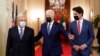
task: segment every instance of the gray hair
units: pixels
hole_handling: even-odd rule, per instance
[[[19,15],[18,13],[17,19],[21,18],[19,17],[24,17],[26,16],[22,13],[20,13]]]

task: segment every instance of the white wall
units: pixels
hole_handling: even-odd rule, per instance
[[[5,44],[6,46],[5,42],[6,44],[7,31],[7,24],[8,26],[7,21],[6,15],[7,17],[6,12],[6,0],[0,0],[1,4],[0,2],[0,8],[1,6],[0,11],[0,44],[1,42],[0,49],[0,54],[1,52],[0,56],[4,56],[5,50]]]
[[[99,14],[100,16],[100,0],[94,0],[94,9],[93,7],[94,11],[94,15],[98,15]],[[92,2],[91,4],[93,4]]]
[[[36,36],[39,30],[38,29],[38,22],[37,18],[40,18],[39,23],[40,21],[39,27],[41,24],[42,22],[43,24],[45,17],[44,18],[45,14],[45,0],[26,0],[28,1],[27,4],[28,4],[27,7],[27,23],[28,21],[27,25],[32,28],[34,29],[35,34]]]

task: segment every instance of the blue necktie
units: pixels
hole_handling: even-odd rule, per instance
[[[21,27],[20,32],[20,39],[22,39],[23,35],[23,29]]]
[[[47,27],[48,34],[50,34],[50,22]]]

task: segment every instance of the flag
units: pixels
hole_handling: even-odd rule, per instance
[[[12,4],[12,21],[11,19],[12,27],[16,26],[15,25],[14,16],[14,1]]]
[[[16,4],[16,8],[15,19],[15,26],[17,26],[17,22],[18,10],[18,6]]]
[[[65,30],[66,30],[66,24],[64,16],[58,12],[56,12],[55,19],[55,21],[62,24]]]

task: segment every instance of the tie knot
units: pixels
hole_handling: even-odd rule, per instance
[[[80,23],[80,21],[77,22]]]
[[[24,28],[20,28],[21,32],[23,29]]]
[[[22,28],[19,29],[22,30]]]
[[[51,23],[48,24],[51,25]]]
[[[52,25],[50,24],[52,23],[48,23],[48,26]]]

